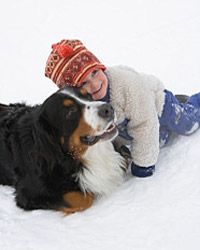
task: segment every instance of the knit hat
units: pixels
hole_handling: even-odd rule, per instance
[[[77,40],[61,40],[61,42],[52,45],[52,51],[49,56],[46,65],[45,72],[45,76],[50,78],[53,82],[57,84],[59,88],[66,86],[80,87],[84,78],[90,73],[95,70],[101,69],[104,70],[107,68],[83,45],[81,41]]]

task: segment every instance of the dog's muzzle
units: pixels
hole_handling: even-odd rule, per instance
[[[106,103],[103,103],[100,105],[96,106],[96,112],[91,116],[96,117],[95,127],[98,128],[95,134],[83,136],[81,138],[81,142],[87,145],[91,145],[89,146],[96,144],[99,140],[104,141],[110,140],[114,139],[117,135],[118,134],[118,130],[114,121],[115,119],[115,113],[113,107],[112,108],[111,104]]]

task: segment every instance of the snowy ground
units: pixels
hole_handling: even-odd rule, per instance
[[[1,74],[0,87],[0,102],[6,103],[20,101],[25,101],[30,104],[40,103],[49,95],[57,89],[51,81],[44,77],[44,66],[52,44],[63,38],[80,38],[106,65],[123,64],[131,66],[137,70],[156,75],[165,83],[166,87],[176,93],[191,94],[200,90],[200,2],[196,0],[104,0],[64,0],[60,1],[44,0],[9,0],[1,3],[0,14],[0,30],[1,34],[0,43],[1,52],[0,69]],[[26,212],[16,207],[14,202],[13,189],[5,186],[0,186],[0,250],[54,250],[58,249],[91,250],[98,249],[133,250],[196,250],[200,248],[200,131],[189,137],[179,137],[172,141],[171,145],[162,149],[154,176],[146,179],[141,179],[128,176],[126,182],[111,196],[97,201],[92,208],[84,212],[64,217],[59,212],[41,211]]]

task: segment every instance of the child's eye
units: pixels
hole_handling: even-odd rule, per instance
[[[87,83],[87,81],[83,81],[85,82],[82,82],[81,87],[84,87]]]
[[[94,77],[95,75],[98,71],[99,70],[95,70],[91,73],[91,77]]]

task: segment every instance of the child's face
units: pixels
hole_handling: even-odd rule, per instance
[[[82,89],[83,87],[87,92],[87,93],[91,95],[93,100],[98,100],[103,98],[106,94],[108,84],[108,80],[107,77],[101,69],[100,70],[96,70],[89,74],[83,81]]]

